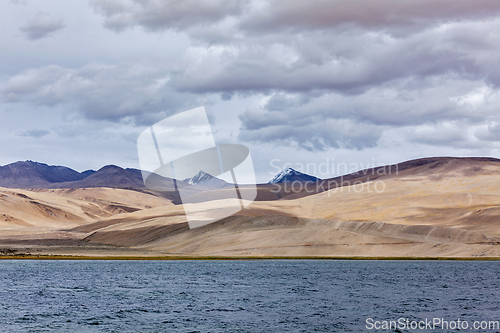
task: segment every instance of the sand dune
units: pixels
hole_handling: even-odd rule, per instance
[[[117,245],[128,246],[160,253],[164,255],[235,256],[326,256],[349,255],[382,256],[399,256],[401,250],[405,248],[405,255],[420,256],[470,256],[485,255],[496,256],[500,255],[500,238],[476,232],[452,228],[417,225],[413,226],[397,225],[379,222],[363,222],[324,220],[279,216],[262,216],[256,217],[235,216],[195,229],[189,229],[186,223],[178,223],[133,229],[98,230],[86,238],[93,243],[105,243],[111,241]]]

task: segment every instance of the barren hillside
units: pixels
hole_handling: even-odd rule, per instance
[[[412,167],[349,186],[335,187],[327,191],[291,199],[267,201],[257,201],[235,215],[199,228],[189,229],[181,205],[174,205],[169,200],[149,193],[127,190],[99,188],[92,189],[24,190],[1,189],[0,194],[0,213],[4,214],[0,224],[1,243],[6,244],[15,239],[19,251],[23,246],[36,247],[36,234],[45,239],[63,237],[75,240],[85,253],[85,248],[104,244],[118,247],[126,253],[140,253],[144,255],[233,256],[415,256],[473,257],[500,256],[500,175],[500,163],[496,160],[443,158],[427,163],[405,162]],[[222,199],[195,205],[200,220],[210,219],[210,210],[225,208],[229,201]],[[45,246],[44,253],[73,253],[66,248]],[[21,242],[23,238],[31,238],[29,244]]]

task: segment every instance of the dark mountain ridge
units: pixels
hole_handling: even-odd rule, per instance
[[[62,166],[50,166],[46,164],[30,161],[22,161],[3,166],[0,166],[0,187],[15,188],[73,188],[96,187],[135,188],[144,188],[141,171],[136,169],[124,169],[120,167],[112,165],[105,166],[97,171],[92,170],[88,170],[81,173],[70,168]]]
[[[256,200],[265,200],[290,199],[306,196],[338,187],[348,186],[356,182],[363,182],[402,176],[428,176],[438,178],[450,173],[458,172],[465,176],[491,172],[488,167],[494,166],[493,170],[500,169],[500,159],[488,157],[430,157],[406,161],[401,163],[362,170],[345,175],[327,179],[319,180],[308,188],[300,191],[290,191],[290,187],[283,183],[257,184],[258,195]],[[75,188],[104,187],[146,190],[143,182],[141,170],[129,168],[125,169],[114,165],[107,165],[97,171],[89,170],[80,173],[72,169],[62,166],[50,166],[46,164],[30,161],[14,163],[0,167],[0,187],[25,189],[44,188]],[[159,183],[159,188],[153,191],[162,192],[163,196],[177,198],[178,194],[175,190],[172,180],[159,176],[155,183]],[[189,186],[186,182],[177,180],[177,186]],[[222,199],[224,196],[224,189],[220,188]],[[246,186],[240,186],[240,190],[245,191]]]
[[[93,174],[96,171],[88,170],[80,173],[72,169],[62,166],[52,166],[42,163],[34,162],[29,160],[27,161],[21,161],[0,167],[0,186],[5,187],[19,188],[32,187],[44,187],[54,183],[70,182],[79,181]]]

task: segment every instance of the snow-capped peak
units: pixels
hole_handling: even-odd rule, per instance
[[[294,172],[296,172],[295,170],[291,168],[288,168],[280,172],[269,181],[269,183],[279,183],[283,181],[286,177],[286,176],[290,175]]]
[[[284,183],[297,181],[300,182],[314,182],[318,180],[319,180],[319,178],[300,172],[293,169],[289,167],[279,173],[269,181],[269,184]]]
[[[187,178],[182,181],[186,182],[191,185],[196,184],[202,183],[214,178],[216,178],[208,173],[207,173],[202,170],[200,170],[197,174],[190,178]]]

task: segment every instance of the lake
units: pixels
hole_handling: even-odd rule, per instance
[[[339,260],[237,260],[219,261],[205,260],[183,261],[57,260],[0,260],[0,332],[361,332],[459,332],[455,325],[468,325],[468,330],[476,332],[500,332],[493,327],[472,330],[473,323],[500,321],[500,261],[411,261]],[[438,327],[412,330],[411,325],[435,318],[447,323],[448,328]],[[383,325],[400,324],[399,320],[405,323],[405,327],[383,329]]]

